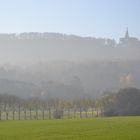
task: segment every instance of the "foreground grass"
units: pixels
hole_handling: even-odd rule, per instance
[[[7,121],[0,122],[0,140],[140,140],[140,117],[114,117],[112,118],[97,118],[91,119],[63,120],[56,120],[36,121]]]

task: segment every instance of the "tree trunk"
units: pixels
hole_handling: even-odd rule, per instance
[[[70,117],[70,109],[68,107],[68,120]]]
[[[31,106],[29,110],[30,112],[30,120],[32,120],[32,113]]]
[[[13,120],[15,120],[15,111],[13,109]]]
[[[8,120],[8,111],[6,111],[6,120]]]
[[[88,110],[87,108],[85,112],[86,114],[86,118],[88,118]]]
[[[76,118],[76,109],[74,107],[74,118]]]
[[[2,113],[0,109],[0,120],[2,120]]]
[[[98,107],[96,113],[97,111],[97,118],[99,116],[99,112]]]
[[[51,119],[51,109],[49,108],[48,112],[49,110],[49,119]]]
[[[36,106],[36,118],[38,121],[38,108]]]
[[[20,105],[19,103],[19,109],[18,114],[19,120],[21,119],[20,116],[21,111],[20,113],[21,110]]]
[[[64,108],[62,108],[62,120],[64,117]]]
[[[82,110],[80,106],[80,118],[82,118]]]
[[[44,108],[42,111],[42,118],[44,121]]]
[[[26,109],[25,107],[24,114],[24,118],[26,121]]]
[[[94,110],[92,106],[92,119],[94,116]]]

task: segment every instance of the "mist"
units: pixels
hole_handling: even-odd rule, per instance
[[[41,96],[53,98],[79,98],[87,96],[92,97],[98,97],[103,93],[107,91],[115,91],[120,88],[132,86],[136,87],[140,87],[139,74],[138,70],[140,62],[140,43],[139,39],[133,37],[129,37],[128,29],[124,37],[120,38],[120,42],[117,42],[113,39],[106,38],[84,37],[73,35],[69,35],[58,33],[47,33],[31,32],[16,34],[0,34],[0,71],[1,93],[15,94],[21,96],[26,97],[37,96]]]
[[[34,64],[39,62],[54,61],[79,61],[100,60],[120,60],[118,59],[125,60],[139,60],[140,58],[139,53],[140,49],[139,48],[140,44],[139,40],[135,38],[131,40],[127,43],[121,43],[121,40],[118,44],[114,39],[109,39],[89,37],[82,37],[73,35],[69,35],[54,33],[22,33],[20,34],[1,34],[0,37],[1,44],[0,45],[0,54],[1,64],[4,63],[8,63],[16,65],[29,64]]]

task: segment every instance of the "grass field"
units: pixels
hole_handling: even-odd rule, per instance
[[[60,120],[48,120],[40,121],[42,120],[34,121],[28,121],[30,120],[24,121],[1,121],[0,124],[0,140],[140,140],[140,117],[114,117],[110,118],[96,118],[90,119]]]

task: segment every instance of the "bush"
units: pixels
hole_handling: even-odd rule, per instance
[[[61,109],[56,109],[53,113],[53,117],[56,119],[60,119],[63,118],[63,110]]]

